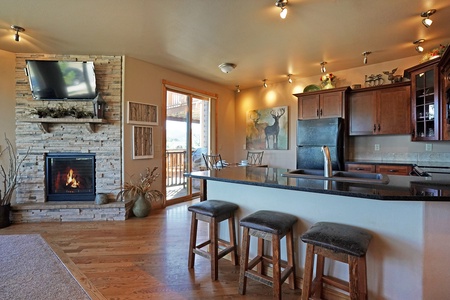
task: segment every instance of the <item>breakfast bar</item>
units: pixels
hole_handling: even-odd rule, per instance
[[[340,223],[362,228],[370,232],[373,237],[367,253],[367,267],[369,299],[441,299],[450,294],[450,271],[450,263],[447,252],[447,246],[450,242],[450,176],[445,174],[437,174],[430,177],[406,176],[388,176],[389,180],[383,183],[342,181],[326,179],[311,179],[286,177],[287,169],[261,167],[236,167],[189,173],[190,177],[202,180],[207,191],[205,198],[229,201],[240,205],[236,215],[240,219],[258,210],[270,210],[289,213],[299,217],[294,229],[295,256],[298,276],[302,278],[306,247],[299,237],[314,223],[323,221]],[[325,272],[348,280],[348,269],[340,263],[325,264]],[[241,232],[237,231],[239,244],[241,239]]]

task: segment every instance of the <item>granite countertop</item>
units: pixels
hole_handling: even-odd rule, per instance
[[[390,161],[382,160],[384,161],[370,160],[349,160],[344,163],[349,164],[368,164],[389,165],[403,165],[412,166],[417,165],[422,168],[433,168],[437,167],[442,168],[446,168],[450,169],[450,162],[431,162],[427,161],[419,162],[397,161]]]
[[[389,183],[385,184],[377,183],[358,183],[316,179],[308,179],[290,178],[280,175],[290,170],[279,168],[253,167],[229,167],[229,168],[207,171],[201,171],[189,173],[185,175],[194,178],[267,187],[310,192],[332,194],[344,196],[375,199],[380,200],[409,201],[450,201],[450,174],[434,174],[430,177],[388,175],[389,179]]]

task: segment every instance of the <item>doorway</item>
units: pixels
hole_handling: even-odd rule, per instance
[[[189,200],[199,195],[200,189],[200,181],[183,176],[185,173],[204,169],[205,165],[203,160],[202,153],[208,153],[211,146],[211,98],[183,91],[167,88],[166,93],[165,138],[165,151],[166,155],[165,160],[166,197],[167,205],[173,204]]]

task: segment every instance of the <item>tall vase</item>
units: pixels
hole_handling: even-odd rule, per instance
[[[149,201],[146,198],[145,200],[145,195],[139,195],[135,201],[135,202],[132,209],[134,215],[139,218],[145,217],[149,215],[151,209],[151,205]]]
[[[0,228],[8,227],[11,223],[10,222],[10,213],[11,209],[10,204],[6,204],[8,205],[0,205]]]

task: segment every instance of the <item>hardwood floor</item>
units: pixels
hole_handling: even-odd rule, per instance
[[[190,222],[190,214],[186,209],[193,202],[186,202],[153,212],[146,218],[134,218],[124,221],[115,221],[59,223],[42,223],[14,224],[6,228],[0,229],[0,234],[20,234],[39,233],[58,250],[71,259],[62,262],[69,264],[73,262],[72,268],[78,280],[86,287],[91,285],[91,296],[98,299],[104,298],[113,300],[132,299],[272,299],[272,289],[249,279],[246,296],[238,295],[239,266],[234,266],[228,261],[222,259],[219,264],[219,281],[211,281],[209,260],[197,256],[194,269],[188,269],[187,265]],[[300,299],[300,289],[290,290],[287,284],[283,284],[283,299]],[[207,236],[207,227],[199,224],[200,237]]]

